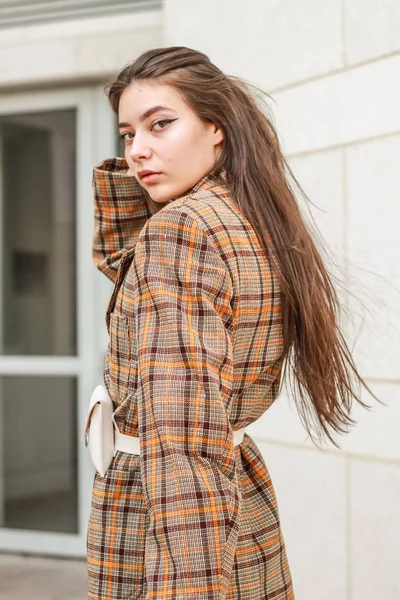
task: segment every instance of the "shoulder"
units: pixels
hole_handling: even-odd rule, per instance
[[[223,287],[227,290],[226,294],[228,298],[232,287],[229,271],[220,249],[199,218],[199,214],[204,214],[203,210],[198,211],[194,210],[190,199],[180,199],[176,202],[164,208],[149,219],[140,234],[138,243],[135,249],[135,270],[142,276],[160,282],[160,276],[163,280],[183,282],[185,286],[193,286],[198,290],[204,287],[209,291]]]
[[[177,235],[188,231],[201,237],[205,236],[214,240],[225,233],[233,222],[236,226],[240,211],[234,204],[225,185],[216,185],[197,189],[171,202],[156,213],[147,221],[139,237],[145,237],[152,233],[170,230],[175,231]]]
[[[219,276],[226,275],[227,267],[222,250],[224,246],[220,244],[221,232],[211,216],[212,211],[208,203],[197,193],[177,199],[153,215],[146,223],[140,233],[136,254],[136,262],[141,263],[152,263],[175,264],[178,271],[194,271],[194,267],[198,269],[207,269],[211,272],[218,272]]]
[[[194,201],[187,198],[180,198],[165,207],[148,219],[139,236],[139,253],[140,251],[140,246],[144,245],[150,253],[157,252],[157,247],[161,250],[163,254],[170,252],[175,252],[178,245],[180,253],[191,246],[195,247],[201,245],[212,246],[211,240],[208,239],[207,231],[204,225],[204,216],[205,212],[204,207],[200,206]]]

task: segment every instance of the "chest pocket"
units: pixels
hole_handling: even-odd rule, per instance
[[[136,354],[132,350],[134,346],[133,339],[130,330],[128,318],[120,314],[113,313],[110,315],[109,330],[109,342],[107,362],[107,373],[114,400],[118,406],[120,405],[132,389],[133,380],[137,369],[137,363]]]

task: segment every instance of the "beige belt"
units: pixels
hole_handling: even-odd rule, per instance
[[[140,450],[139,437],[136,437],[120,433],[114,420],[114,448],[116,452],[117,450],[128,453],[140,455]],[[243,440],[246,428],[242,428],[234,431],[234,446],[239,445]]]

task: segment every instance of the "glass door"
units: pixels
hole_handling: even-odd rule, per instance
[[[104,313],[111,286],[95,270],[91,257],[91,240],[93,227],[92,168],[97,161],[115,151],[114,119],[100,88],[4,95],[0,99],[0,466],[0,546],[2,550],[35,552],[56,555],[84,555],[93,473],[88,454],[80,439],[91,391],[101,381],[104,356],[107,344]]]

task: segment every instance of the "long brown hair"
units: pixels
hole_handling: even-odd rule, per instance
[[[295,178],[282,153],[277,135],[260,96],[253,92],[258,89],[235,77],[227,76],[213,64],[205,54],[186,47],[170,47],[155,49],[145,52],[121,71],[116,79],[107,89],[109,100],[114,111],[118,113],[120,96],[125,88],[135,81],[154,80],[175,87],[203,122],[217,124],[224,133],[222,152],[213,170],[216,175],[222,167],[227,171],[227,184],[232,198],[252,225],[265,251],[276,266],[282,289],[284,354],[292,376],[291,383],[300,418],[311,438],[315,441],[314,428],[319,439],[325,434],[336,446],[332,433],[345,433],[355,420],[350,416],[353,399],[368,409],[360,397],[361,384],[376,398],[358,372],[349,349],[339,327],[340,304],[337,293],[317,245],[303,219],[295,195],[295,188],[305,195]]]

